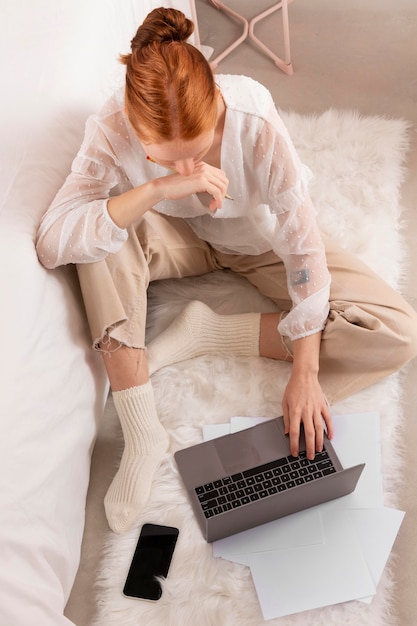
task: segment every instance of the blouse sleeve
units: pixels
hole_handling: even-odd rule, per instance
[[[328,271],[324,246],[316,219],[316,212],[308,191],[308,183],[312,175],[309,169],[301,163],[286,129],[274,108],[272,115],[272,123],[266,125],[260,137],[259,150],[269,169],[268,202],[271,212],[276,215],[277,220],[272,245],[274,250],[284,263],[286,268],[288,290],[293,304],[291,311],[282,318],[278,328],[280,333],[294,340],[319,332],[324,328],[329,312],[330,275]]]
[[[118,227],[109,216],[107,209],[107,202],[112,190],[128,186],[128,182],[106,137],[105,133],[93,115],[87,122],[83,143],[72,165],[71,172],[42,219],[38,230],[36,247],[39,259],[45,267],[50,268],[72,263],[86,263],[98,261],[104,258],[107,254],[117,252],[127,239],[127,231]]]

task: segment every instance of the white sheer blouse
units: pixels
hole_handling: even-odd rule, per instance
[[[179,201],[162,200],[153,209],[164,214],[185,218],[196,234],[217,249],[226,252],[255,255],[273,249],[286,266],[288,290],[293,303],[292,311],[280,322],[279,331],[293,340],[322,330],[328,317],[330,277],[326,263],[324,248],[316,221],[315,211],[308,192],[308,183],[311,173],[300,161],[291,140],[269,93],[262,85],[247,77],[232,75],[217,75],[216,80],[225,101],[226,114],[221,153],[221,166],[229,180],[228,194],[233,197],[233,201],[225,199],[222,209],[210,213],[201,194]],[[72,165],[72,171],[43,218],[38,231],[37,250],[41,262],[48,268],[70,263],[86,263],[101,260],[109,253],[117,253],[127,238],[127,231],[118,227],[107,213],[107,198],[157,177],[167,175],[166,169],[146,159],[146,155],[123,111],[123,89],[108,101],[99,114],[88,119],[83,143]]]

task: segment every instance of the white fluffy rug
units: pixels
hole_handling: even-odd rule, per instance
[[[248,567],[213,558],[211,548],[202,538],[189,506],[171,454],[166,459],[155,479],[153,495],[136,528],[121,537],[109,532],[97,581],[98,609],[94,624],[100,626],[261,626],[264,622]],[[407,148],[407,122],[373,117],[361,117],[353,112],[330,110],[316,118],[282,113],[301,156],[316,174],[310,190],[318,210],[321,227],[341,244],[358,254],[394,286],[400,286],[403,261],[399,191],[402,179],[402,164]],[[160,419],[171,435],[171,451],[202,440],[202,424],[230,421],[232,415],[274,416],[281,413],[280,401],[288,374],[288,365],[263,359],[206,356],[166,368],[153,375],[153,382]],[[262,298],[243,280],[226,273],[217,273],[203,278],[164,282],[150,287],[149,339],[158,334],[190,299],[201,299],[221,313],[255,310],[273,310],[270,302]],[[180,527],[180,538],[161,601],[155,604],[123,598],[122,588],[141,524],[148,521]],[[378,410],[381,416],[383,472],[385,504],[395,507],[395,493],[401,473],[401,459],[398,449],[401,428],[400,375],[394,376],[332,408],[335,414]],[[396,622],[390,612],[390,600],[392,589],[391,559],[386,567],[375,597],[370,605],[355,601],[268,621],[271,626],[392,626]],[[110,400],[107,411],[114,411]]]

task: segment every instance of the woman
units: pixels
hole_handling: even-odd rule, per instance
[[[285,426],[290,437],[291,453],[297,456],[300,427],[304,427],[309,458],[322,448],[324,428],[331,438],[333,430],[329,405],[397,370],[417,353],[416,312],[358,260],[327,241],[324,246],[307,186],[310,172],[302,165],[268,91],[253,80],[239,76],[214,76],[202,54],[187,42],[194,26],[179,10],[159,8],[150,13],[132,40],[132,53],[121,57],[126,67],[126,89],[114,95],[99,114],[88,121],[84,140],[69,176],[41,222],[36,249],[42,263],[49,268],[76,262],[95,348],[103,355],[126,444],[120,466],[104,501],[110,528],[119,533],[131,527],[147,500],[152,477],[168,447],[168,438],[157,417],[149,375],[162,366],[209,352],[229,352],[292,361],[291,374],[282,402]],[[220,316],[198,301],[189,304],[174,323],[145,349],[146,291],[150,280],[203,274],[223,267],[239,273],[277,304],[279,313]]]

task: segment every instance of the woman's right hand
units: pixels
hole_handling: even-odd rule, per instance
[[[226,194],[229,181],[223,171],[202,161],[194,165],[192,173],[186,175],[176,172],[157,179],[153,181],[162,196],[160,199],[178,200],[193,194],[203,192],[209,194],[212,198],[209,207],[212,212],[221,208]]]

